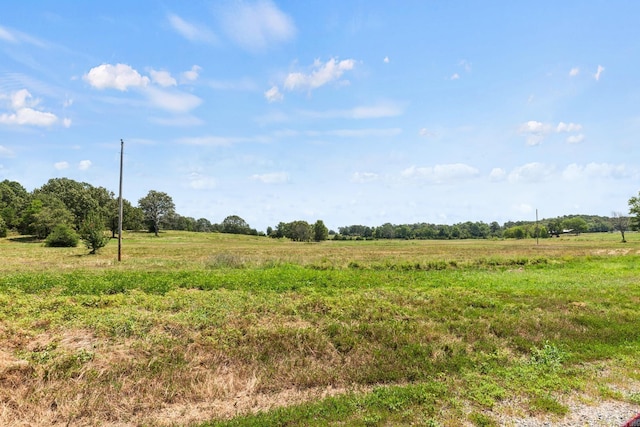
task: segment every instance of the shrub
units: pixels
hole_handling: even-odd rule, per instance
[[[104,234],[105,222],[100,215],[94,213],[90,213],[82,224],[80,231],[80,238],[84,241],[87,248],[91,249],[90,254],[95,254],[97,250],[105,246],[109,242],[109,237]]]
[[[45,242],[45,246],[50,247],[73,247],[77,246],[79,239],[77,235],[73,229],[69,226],[65,224],[60,224],[55,226],[50,234],[46,238]]]

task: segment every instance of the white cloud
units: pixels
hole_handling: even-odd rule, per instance
[[[495,182],[504,180],[506,176],[506,172],[504,169],[500,168],[493,168],[489,175],[490,180]]]
[[[569,73],[569,76],[574,77],[578,75],[580,71],[581,70],[577,67],[573,68],[572,68]]]
[[[464,68],[464,69],[467,73],[471,72],[471,63],[466,60],[461,60],[460,62],[459,60],[459,65]]]
[[[556,132],[578,132],[582,130],[582,125],[573,123],[567,123],[561,122],[557,125],[556,130]]]
[[[72,120],[69,118],[64,118],[63,121],[63,126],[66,128],[70,128],[72,123]]]
[[[264,50],[274,43],[279,43],[291,40],[296,35],[296,28],[291,18],[280,10],[274,3],[268,0],[260,0],[254,3],[240,2],[230,3],[228,7],[221,10],[220,22],[228,37],[243,48],[251,51]]]
[[[29,125],[46,127],[52,125],[58,120],[57,116],[52,113],[39,111],[29,108],[22,108],[12,114],[0,114],[0,123],[14,125]]]
[[[78,165],[78,169],[81,170],[87,170],[92,166],[92,162],[89,160],[81,160]]]
[[[265,97],[269,103],[282,101],[284,97],[277,86],[274,86],[268,90],[263,93]]]
[[[550,133],[574,133],[582,130],[582,124],[560,122],[555,127],[550,124],[536,121],[529,121],[519,126],[519,133],[527,137],[527,144],[532,146],[540,144]],[[572,135],[567,138],[567,142],[572,143],[579,143],[586,137],[582,134],[577,135]]]
[[[528,121],[520,126],[519,131],[522,134],[527,136],[527,145],[534,146],[540,144],[546,136],[552,129],[551,125],[536,121]]]
[[[69,167],[69,163],[65,161],[62,161],[54,163],[54,168],[57,170],[63,170],[68,168]]]
[[[378,179],[378,174],[370,172],[355,172],[352,176],[351,180],[352,182],[361,183],[365,183],[374,181]]]
[[[594,75],[595,80],[598,81],[599,81],[600,78],[605,69],[603,66],[599,65],[598,66],[596,73]]]
[[[479,174],[479,170],[471,166],[460,163],[456,163],[454,164],[450,164],[436,165],[432,167],[418,167],[412,166],[401,172],[401,177],[412,179],[422,179],[434,183],[444,183],[473,178]]]
[[[345,71],[349,71],[353,69],[355,65],[355,60],[349,59],[339,61],[335,58],[331,58],[324,64],[319,60],[314,61],[312,68],[314,70],[307,74],[298,72],[289,74],[286,78],[284,84],[285,89],[290,90],[306,90],[310,91],[337,80],[343,75]]]
[[[253,180],[259,181],[266,184],[274,184],[285,183],[289,181],[289,175],[285,172],[274,172],[276,173],[256,174],[252,175],[251,178]]]
[[[177,86],[176,78],[175,80],[168,71],[158,71],[151,69],[149,73],[153,82],[163,87]]]
[[[199,190],[203,190],[212,189],[217,186],[217,182],[215,178],[198,173],[194,172],[189,177],[189,186],[194,189]]]
[[[190,93],[182,92],[174,90],[161,89],[149,86],[145,90],[145,94],[154,106],[173,112],[184,113],[189,111],[197,107],[202,103],[202,99]]]
[[[199,74],[202,69],[201,67],[197,65],[193,65],[191,69],[191,70],[183,72],[181,75],[182,79],[185,81],[191,82],[195,81],[199,78]]]
[[[586,137],[582,134],[577,134],[579,135],[572,135],[567,138],[566,142],[572,144],[576,144],[582,142],[585,138]]]
[[[14,112],[0,114],[0,124],[15,125],[25,125],[46,127],[54,124],[59,120],[55,114],[34,109],[41,101],[33,98],[29,91],[25,89],[21,89],[11,94],[7,97],[0,94],[0,99],[5,98],[10,98],[10,107]]]
[[[516,168],[512,170],[507,179],[511,182],[539,182],[548,179],[552,175],[554,168],[538,162],[532,162]]]
[[[111,88],[126,92],[130,87],[143,87],[147,86],[149,82],[149,78],[145,76],[141,76],[135,69],[128,65],[119,63],[115,65],[105,64],[92,68],[83,78],[92,86],[98,89],[104,89]]]
[[[385,56],[385,58],[383,60],[384,63],[389,63],[390,61],[390,60],[388,56]]]
[[[175,31],[188,40],[194,42],[215,43],[218,39],[214,33],[206,27],[190,23],[186,21],[177,15],[169,13],[168,18],[170,24]]]
[[[460,79],[460,75],[457,73],[453,73],[455,74],[451,75],[450,80],[456,80]]]
[[[25,107],[32,107],[36,106],[39,102],[39,100],[32,100],[32,96],[27,89],[21,89],[11,94],[11,106],[14,110],[18,110]]]

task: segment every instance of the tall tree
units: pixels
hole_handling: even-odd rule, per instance
[[[314,240],[318,242],[323,241],[328,239],[328,228],[327,228],[322,220],[317,220],[313,226],[314,236]]]
[[[251,229],[249,225],[245,220],[240,217],[236,215],[231,215],[226,217],[223,221],[221,225],[222,231],[223,233],[238,234],[251,234]]]
[[[156,236],[158,236],[161,223],[167,218],[175,213],[175,206],[173,200],[167,193],[150,190],[147,195],[139,200],[138,203],[139,208],[143,211],[145,218],[148,221]]]

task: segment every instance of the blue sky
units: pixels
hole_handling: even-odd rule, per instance
[[[125,141],[123,196],[134,204],[150,190],[168,192],[180,214],[219,223],[228,215],[239,215],[259,231],[283,221],[322,219],[330,229],[352,224],[375,225],[391,223],[532,220],[538,208],[541,218],[576,213],[610,215],[612,211],[628,212],[627,201],[640,190],[639,138],[640,132],[640,2],[634,1],[334,1],[136,1],[86,2],[42,0],[4,4],[0,16],[0,179],[18,181],[30,191],[59,176],[118,191],[120,139]]]

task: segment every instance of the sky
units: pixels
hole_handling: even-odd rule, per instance
[[[463,1],[299,0],[131,1],[93,2],[30,0],[3,4],[0,14],[0,180],[18,181],[30,192],[51,179],[65,177],[118,193],[121,139],[124,143],[123,197],[135,204],[152,189],[172,196],[178,214],[220,223],[229,215],[240,215],[251,227],[263,231],[281,222],[322,220],[331,229],[354,224],[370,225],[428,223],[447,224],[469,221],[499,222],[529,220],[574,214],[611,215],[613,211],[627,213],[629,197],[638,195],[640,172],[640,2],[618,0]]]

